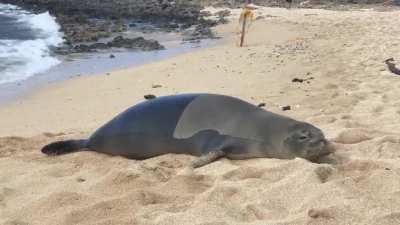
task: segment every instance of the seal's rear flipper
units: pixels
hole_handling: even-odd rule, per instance
[[[70,153],[75,152],[87,147],[87,140],[68,140],[66,141],[60,141],[48,144],[41,149],[41,152],[48,155],[58,155]]]

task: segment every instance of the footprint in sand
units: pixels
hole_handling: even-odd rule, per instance
[[[249,179],[259,179],[265,174],[266,170],[266,169],[259,168],[253,167],[240,167],[236,169],[228,172],[223,175],[223,179],[226,180],[235,181]]]
[[[0,188],[0,207],[5,207],[6,205],[7,198],[11,196],[14,192],[15,193],[14,189],[9,188],[5,187],[1,187],[3,188]]]
[[[2,225],[29,225],[29,223],[23,221],[17,220],[10,220],[12,221],[7,221]]]
[[[111,186],[130,185],[134,186],[137,183],[136,180],[138,178],[142,175],[141,174],[135,171],[132,171],[124,169],[125,170],[114,170],[108,173],[105,177],[104,181],[102,182],[104,185]]]
[[[22,149],[26,149],[22,147],[25,145],[26,145],[27,139],[20,137],[2,137],[4,138],[0,138],[0,158],[5,157],[9,157],[16,154],[17,153]]]
[[[65,224],[89,224],[84,222],[92,221],[90,224],[101,224],[102,221],[110,220],[111,221],[116,221],[129,215],[133,215],[132,208],[135,208],[133,200],[128,197],[124,196],[119,196],[121,197],[108,200],[102,200],[98,199],[96,202],[94,199],[90,201],[88,200],[85,201],[89,204],[85,204],[85,207],[73,208],[69,211],[66,211],[64,218],[65,218]]]
[[[396,136],[390,136],[385,136],[376,142],[376,149],[375,151],[379,153],[379,158],[399,158],[400,156],[400,150],[399,152],[400,146],[400,138]]]
[[[234,221],[241,222],[254,222],[258,220],[262,220],[266,218],[267,216],[265,210],[266,209],[261,206],[256,205],[258,204],[243,204],[241,205],[240,203],[238,204],[233,205],[229,208],[227,208],[227,215],[229,215]]]
[[[336,172],[334,168],[331,166],[318,166],[318,167],[314,169],[314,173],[318,176],[317,177],[321,183],[326,183],[332,175]]]
[[[332,140],[332,141],[343,144],[354,144],[369,140],[373,139],[372,138],[368,131],[367,131],[363,129],[354,128],[350,129],[347,129],[339,133],[337,137]]]
[[[392,225],[396,225],[400,224],[400,213],[399,211],[395,211],[393,212],[387,213],[383,213],[383,215],[379,216],[368,223],[366,224],[379,224]]]
[[[228,216],[235,221],[240,222],[252,222],[257,220],[261,220],[265,218],[264,207],[259,206],[256,204],[246,204],[247,199],[244,199],[245,194],[240,192],[242,188],[238,187],[223,185],[225,186],[217,186],[207,193],[206,200],[209,204],[214,205],[218,205],[219,208],[225,212],[227,216]]]
[[[229,223],[225,222],[214,221],[216,222],[212,221],[214,222],[199,223],[199,225],[229,225]]]
[[[147,191],[140,191],[138,194],[138,200],[139,204],[144,206],[156,204],[162,204],[170,202],[171,199],[166,196],[163,195],[155,192]]]
[[[354,181],[359,182],[362,180],[367,179],[374,171],[378,170],[382,170],[391,169],[386,166],[381,164],[382,163],[371,161],[373,160],[353,160],[337,167],[338,171],[342,176],[347,177],[351,177]]]

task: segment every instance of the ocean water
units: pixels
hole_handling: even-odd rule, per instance
[[[25,11],[15,6],[0,3],[0,106],[5,103],[18,100],[39,88],[78,76],[102,74],[116,70],[129,68],[150,62],[161,60],[200,49],[217,45],[221,41],[210,39],[196,43],[182,43],[182,33],[167,32],[156,29],[155,25],[141,23],[121,34],[129,38],[142,37],[159,41],[167,49],[147,52],[135,51],[127,49],[110,49],[93,53],[83,53],[64,56],[53,56],[50,50],[53,46],[60,46],[63,42],[63,34],[59,31],[60,27],[49,13],[35,14]],[[110,57],[111,53],[115,57]]]
[[[56,57],[51,55],[50,48],[53,46],[59,46],[63,41],[62,37],[63,33],[59,32],[60,26],[55,22],[55,18],[51,16],[48,12],[40,14],[33,14],[15,6],[7,4],[0,4],[0,84],[22,81],[36,74],[42,73],[61,62]]]

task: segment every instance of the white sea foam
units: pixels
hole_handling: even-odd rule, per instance
[[[0,13],[7,16],[11,16],[18,19],[20,23],[30,26],[34,32],[36,37],[31,40],[0,40],[0,84],[5,83],[19,81],[26,79],[36,74],[44,72],[53,66],[54,66],[61,62],[50,54],[50,47],[60,45],[63,41],[61,32],[59,32],[60,26],[55,22],[55,18],[51,16],[48,12],[35,15],[11,5],[0,4]]]

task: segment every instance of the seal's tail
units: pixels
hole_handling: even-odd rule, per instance
[[[49,144],[45,146],[41,149],[41,152],[48,155],[58,155],[70,153],[74,152],[79,151],[84,148],[87,148],[87,140],[83,139],[84,140],[70,140],[54,142]]]

